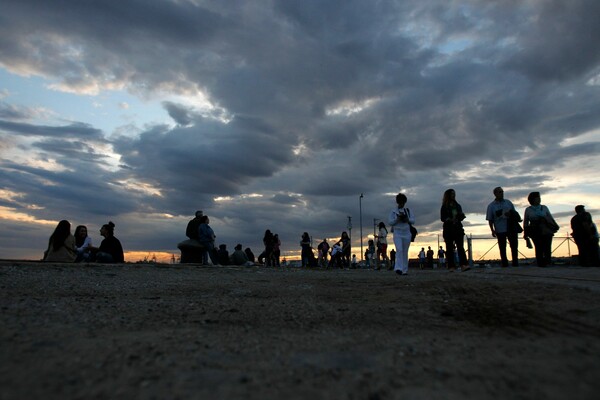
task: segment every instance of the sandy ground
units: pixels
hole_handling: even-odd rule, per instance
[[[152,265],[96,266],[0,262],[0,399],[178,399],[199,398],[242,399],[483,399],[598,399],[600,391],[600,268],[559,267],[547,268],[492,268],[453,273],[437,270],[411,270],[409,276],[400,277],[388,271],[272,269],[249,267],[215,267]]]

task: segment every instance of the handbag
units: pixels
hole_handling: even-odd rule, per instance
[[[411,236],[411,242],[414,242],[416,237],[418,233],[417,229],[411,224],[409,224]]]

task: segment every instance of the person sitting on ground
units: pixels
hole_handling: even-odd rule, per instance
[[[328,264],[328,267],[332,268],[333,267],[339,268],[343,268],[342,255],[342,247],[337,243],[335,244],[334,244],[331,250],[331,256],[330,260]]]
[[[75,262],[85,262],[90,261],[91,255],[90,248],[92,247],[92,243],[91,239],[88,235],[87,227],[83,225],[76,226],[74,238],[75,236],[76,255],[77,253]]]
[[[220,244],[219,246],[219,250],[217,251],[217,255],[218,263],[221,265],[229,265],[229,253],[227,249],[226,244]]]
[[[584,205],[577,205],[575,208],[576,215],[571,220],[572,235],[578,248],[578,258],[580,266],[590,267],[592,266],[596,267],[600,266],[598,243],[598,232],[590,213],[586,211]]]
[[[234,249],[234,251],[231,255],[230,257],[230,261],[231,265],[246,265],[250,262],[246,254],[242,249],[242,245],[241,244],[237,244]]]
[[[124,254],[122,246],[119,240],[114,235],[115,224],[111,221],[101,227],[100,233],[104,238],[101,243],[99,248],[95,248],[91,246],[88,246],[93,253],[95,253],[95,261],[101,263],[124,263]]]
[[[255,256],[251,249],[249,247],[244,250],[244,251],[247,257],[249,262],[255,263]]]
[[[48,248],[45,253],[44,261],[51,262],[74,262],[76,258],[75,238],[70,231],[71,224],[66,220],[61,220],[56,227],[49,239]]]

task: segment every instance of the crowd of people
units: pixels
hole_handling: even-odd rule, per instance
[[[551,264],[552,239],[559,227],[547,206],[541,204],[540,192],[531,192],[527,198],[530,206],[525,209],[523,219],[516,210],[512,202],[504,197],[504,191],[500,186],[493,189],[494,199],[487,207],[486,216],[492,236],[497,239],[502,267],[508,267],[507,243],[511,250],[511,266],[519,266],[519,236],[522,232],[528,247],[534,247],[537,266],[545,267]],[[243,250],[241,244],[236,245],[231,255],[225,244],[215,245],[216,234],[210,226],[209,217],[198,210],[187,226],[186,235],[190,239],[178,246],[182,251],[182,262],[196,262],[203,264],[238,265],[253,265],[257,262],[272,267],[281,267],[281,242],[278,235],[266,229],[263,239],[264,250],[256,259],[250,248]],[[379,223],[377,232],[369,242],[364,255],[367,267],[378,269],[383,265],[401,275],[407,275],[409,266],[409,249],[417,234],[414,213],[406,206],[408,199],[404,193],[398,193],[395,198],[396,206],[389,214],[388,223],[395,247],[388,258],[387,252],[389,231],[383,221]],[[44,257],[44,261],[119,263],[125,262],[121,242],[114,235],[114,224],[110,222],[101,227],[100,233],[104,238],[98,248],[94,247],[84,225],[77,226],[72,236],[69,221],[64,220],[59,222],[50,239]],[[451,271],[466,271],[470,269],[464,245],[465,232],[463,222],[467,218],[453,188],[444,191],[440,212],[445,250],[441,245],[437,252],[439,265]],[[351,239],[345,230],[332,246],[325,239],[317,245],[317,257],[315,257],[309,232],[302,233],[299,244],[301,251],[301,266],[314,267],[346,268],[356,266],[356,255],[351,255]],[[600,266],[598,243],[598,231],[590,214],[582,204],[575,207],[576,214],[571,221],[572,234],[579,251],[579,261],[582,266]],[[422,247],[419,253],[419,268],[433,267],[434,250]],[[184,250],[193,252],[194,256],[184,256]]]

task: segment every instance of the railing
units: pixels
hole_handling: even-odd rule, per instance
[[[492,237],[487,238],[467,236],[467,243],[469,263],[472,264],[491,259],[490,257],[486,257],[498,244],[497,239]],[[574,244],[573,238],[569,236],[554,236],[553,241],[553,246],[559,240],[561,241],[553,247],[552,254],[553,257],[568,257],[569,259],[573,257],[571,250],[571,241]],[[483,242],[488,241],[493,241],[491,245],[482,255],[478,255],[478,259],[474,262],[473,253],[473,241]],[[522,238],[519,238],[520,243],[518,252],[521,257],[526,260],[535,260],[535,248],[528,248],[522,245]],[[510,258],[510,246],[507,242],[507,253]],[[493,258],[494,260],[499,258],[499,253]]]

